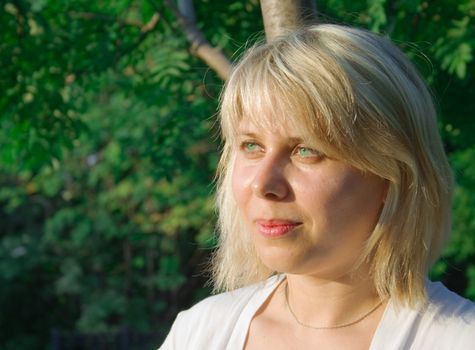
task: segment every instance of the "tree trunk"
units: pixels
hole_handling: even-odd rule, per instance
[[[317,12],[315,0],[261,0],[261,8],[263,17],[266,36],[267,41],[270,41],[289,30],[293,30],[305,25],[316,23],[317,19]]]

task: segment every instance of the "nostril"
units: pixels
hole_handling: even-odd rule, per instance
[[[273,200],[278,200],[282,198],[277,195],[278,194],[272,193],[268,193],[265,195],[268,199]]]
[[[256,178],[252,185],[253,191],[257,196],[271,200],[281,200],[287,196],[289,192],[288,184],[284,178],[275,174],[272,176]]]

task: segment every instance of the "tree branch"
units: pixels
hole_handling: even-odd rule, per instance
[[[160,18],[160,14],[157,12],[155,12],[148,22],[141,27],[141,31],[142,33],[146,33],[151,31],[154,29],[158,22]]]
[[[177,19],[184,31],[188,40],[191,44],[191,52],[202,60],[212,69],[216,72],[221,79],[225,80],[229,77],[232,67],[231,63],[219,49],[212,46],[205,37],[197,25],[195,11],[191,0],[178,0],[179,4],[177,8],[171,0],[165,0],[166,6],[170,9]],[[153,6],[157,8],[155,1],[150,0]]]

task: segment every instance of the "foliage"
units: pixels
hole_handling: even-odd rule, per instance
[[[200,274],[213,244],[214,216],[211,194],[219,141],[213,124],[221,81],[188,51],[188,44],[176,20],[161,2],[156,2],[160,15],[154,25],[155,3],[144,1],[115,1],[107,2],[42,0],[4,3],[0,12],[0,55],[3,69],[0,75],[0,90],[7,92],[0,96],[1,123],[0,136],[0,217],[3,223],[0,244],[0,284],[8,287],[1,290],[0,347],[10,349],[38,349],[47,347],[50,330],[54,327],[89,332],[112,331],[126,326],[141,331],[166,329],[179,310],[210,292],[203,287],[206,276]],[[198,15],[206,19],[206,34],[213,44],[226,47],[229,55],[260,26],[257,1],[247,5],[239,2],[222,5],[214,12],[215,5],[205,0],[198,9]]]
[[[2,3],[0,10],[0,91],[0,219],[2,223],[0,242],[0,330],[0,349],[39,349],[47,347],[50,329],[55,327],[86,332],[108,331],[127,326],[137,330],[167,329],[177,312],[209,293],[200,274],[213,245],[214,210],[212,202],[213,180],[219,146],[214,119],[221,82],[207,67],[193,56],[179,23],[162,1],[139,0],[98,2],[86,1],[21,0]],[[475,168],[475,124],[469,116],[474,109],[475,95],[473,51],[475,4],[473,0],[432,2],[401,0],[370,0],[366,3],[347,0],[318,0],[318,9],[325,20],[354,24],[386,33],[398,42],[420,68],[433,89],[439,104],[442,132],[458,181],[454,205],[454,240],[432,273],[459,292],[475,299]],[[205,1],[195,2],[200,27],[213,45],[221,48],[230,57],[236,57],[263,26],[258,1]],[[158,21],[154,22],[155,9],[159,11]]]

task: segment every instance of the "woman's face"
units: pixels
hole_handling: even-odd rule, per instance
[[[291,127],[285,126],[266,131],[245,119],[241,122],[236,145],[236,155],[232,177],[232,190],[243,220],[253,238],[257,253],[264,264],[274,271],[299,274],[308,274],[331,278],[347,274],[358,258],[365,241],[369,236],[377,222],[386,192],[386,182],[378,176],[360,171],[340,161],[327,158],[317,150],[304,143],[301,136]]]

